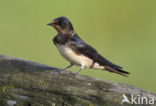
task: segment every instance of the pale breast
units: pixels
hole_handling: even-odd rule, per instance
[[[93,62],[91,59],[83,55],[78,54],[73,51],[69,46],[70,45],[67,44],[63,45],[57,45],[57,47],[61,55],[70,62],[74,64],[79,66],[84,65],[86,69],[87,68],[91,68],[89,67],[92,66]]]

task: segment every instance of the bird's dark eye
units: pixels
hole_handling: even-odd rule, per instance
[[[61,21],[57,21],[53,24],[58,25],[62,25],[62,22]]]
[[[55,25],[60,25],[60,21],[56,20],[54,22]]]
[[[62,22],[60,21],[59,20],[58,25],[62,25]]]

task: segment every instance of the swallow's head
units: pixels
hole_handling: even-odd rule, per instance
[[[64,34],[72,34],[74,31],[74,29],[71,22],[67,19],[69,18],[63,17],[59,17],[55,19],[50,23],[46,25],[48,25],[53,26],[59,33]]]

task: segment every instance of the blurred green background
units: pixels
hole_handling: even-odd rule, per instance
[[[63,68],[69,64],[65,59],[61,57],[56,48],[52,42],[52,39],[57,33],[53,28],[45,25],[50,22],[55,18],[61,16],[66,16],[71,20],[76,31],[83,40],[97,49],[97,51],[111,61],[117,64],[122,66],[127,71],[131,73],[128,78],[115,74],[110,73],[105,71],[94,70],[88,69],[83,70],[81,74],[92,76],[115,82],[127,83],[141,88],[147,89],[156,93],[156,0],[91,0],[27,0],[0,0],[0,54],[5,54],[23,58],[52,66]],[[75,71],[80,69],[77,67],[70,68]]]

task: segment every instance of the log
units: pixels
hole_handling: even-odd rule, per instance
[[[142,101],[141,97],[146,97],[148,101],[144,100],[140,106],[156,106],[156,94],[149,91],[145,90],[126,84],[115,82],[111,82],[91,77],[82,75],[75,77],[71,71],[64,72],[58,75],[59,68],[54,67],[26,60],[5,55],[0,55],[0,89],[1,87],[0,94],[0,106],[57,106],[132,106],[138,104],[140,98],[140,104]],[[125,101],[122,105],[121,102],[125,96],[126,96],[130,103],[126,102]],[[137,97],[135,102],[131,100],[133,96]]]

